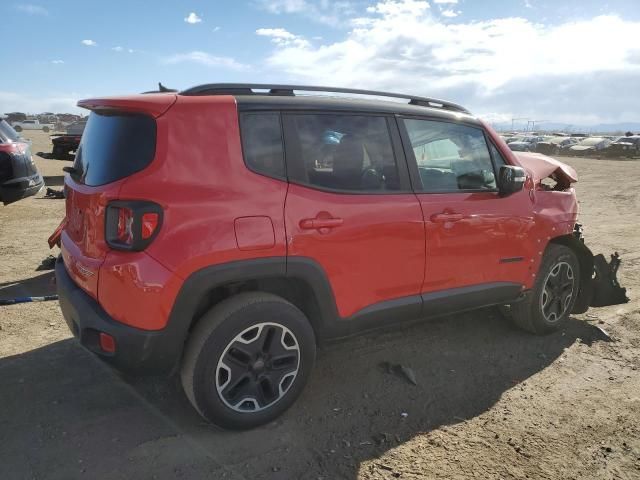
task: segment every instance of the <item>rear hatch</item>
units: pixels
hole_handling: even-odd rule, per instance
[[[105,216],[107,204],[118,199],[119,192],[126,179],[149,166],[156,156],[156,118],[174,103],[176,96],[164,94],[112,99],[90,100],[79,102],[80,106],[92,109],[78,149],[73,167],[66,169],[69,173],[65,179],[66,201],[66,214],[65,225],[61,235],[61,250],[67,270],[76,283],[97,300],[99,270],[110,248],[105,241]]]

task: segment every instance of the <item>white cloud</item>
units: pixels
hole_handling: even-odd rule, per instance
[[[37,15],[46,16],[50,14],[47,9],[43,7],[38,5],[28,4],[20,4],[16,5],[16,9],[24,13],[31,15]]]
[[[81,43],[86,46],[92,46],[90,47],[97,46],[97,44],[94,40],[88,39],[84,39],[86,40],[82,40]]]
[[[202,22],[202,18],[198,16],[195,12],[191,12],[188,16],[184,18],[184,22],[191,24],[196,24]]]
[[[221,27],[219,26],[217,26],[213,28],[212,31],[213,32],[215,32],[213,33],[217,32],[221,30]]]
[[[449,9],[441,12],[441,15],[445,17],[450,18],[457,17],[459,13],[453,10],[449,10]]]
[[[305,17],[317,22],[332,26],[342,26],[348,23],[347,19],[355,13],[355,2],[348,0],[331,1],[327,0],[321,0],[317,1],[309,0],[256,0],[259,6],[270,13],[275,14],[297,14]]]
[[[163,59],[162,58],[162,63],[169,64],[175,64],[188,62],[203,65],[209,67],[219,67],[234,70],[248,70],[248,66],[238,62],[234,58],[215,56],[205,52],[199,51],[192,51],[192,52],[176,54]]]
[[[435,4],[457,4],[458,2],[458,0],[433,0]]]
[[[500,101],[503,111],[535,110],[543,98],[553,98],[557,101],[554,108],[558,113],[570,111],[577,103],[588,106],[585,95],[589,88],[578,88],[590,75],[602,74],[600,78],[634,78],[628,86],[640,84],[640,65],[628,61],[640,49],[628,40],[636,37],[640,28],[640,22],[622,19],[616,16],[604,16],[552,25],[535,23],[523,18],[505,18],[481,21],[461,22],[444,21],[430,10],[426,2],[414,0],[394,1],[387,0],[370,7],[366,16],[352,19],[353,29],[338,41],[313,44],[283,29],[262,29],[262,34],[270,38],[276,47],[267,60],[267,66],[295,81],[353,87],[400,91],[444,98],[462,103],[476,111],[494,111],[494,103],[505,97],[507,91],[520,95],[511,99],[511,104]],[[629,96],[621,96],[613,89],[602,106],[613,115],[631,111]],[[533,77],[536,81],[529,94],[515,87],[520,84],[524,90]],[[640,110],[640,98],[634,103]],[[593,32],[608,32],[598,36]],[[580,89],[582,95],[573,94]]]
[[[278,14],[283,13],[298,13],[304,11],[309,8],[309,3],[304,0],[266,0],[261,2],[263,7],[269,12]]]
[[[57,60],[52,60],[51,63],[54,64],[62,64],[66,63],[62,60],[56,59]]]
[[[121,46],[116,46],[112,48],[113,51],[120,52],[124,51],[124,48]]]
[[[282,28],[259,28],[255,33],[260,36],[270,37],[273,43],[279,46],[294,46],[300,48],[305,48],[309,46],[309,42],[302,37],[294,34]]]

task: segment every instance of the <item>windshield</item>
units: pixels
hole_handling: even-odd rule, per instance
[[[598,144],[602,142],[604,140],[601,138],[596,137],[594,138],[590,138],[586,139],[581,142],[580,141],[580,145],[585,146],[593,146]]]
[[[0,120],[0,143],[15,142],[19,141],[18,135],[12,127],[4,120]]]

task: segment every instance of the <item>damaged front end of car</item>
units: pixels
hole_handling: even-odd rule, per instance
[[[574,217],[566,232],[570,232],[573,225],[573,233],[553,239],[556,243],[564,244],[572,249],[578,257],[581,272],[580,289],[572,313],[578,314],[586,312],[590,307],[600,307],[627,303],[629,299],[626,294],[626,289],[621,286],[617,278],[617,273],[621,263],[620,255],[616,252],[611,255],[609,260],[602,254],[595,255],[585,244],[582,225],[576,222]],[[569,202],[568,193],[572,193],[570,201],[575,202],[572,185],[577,181],[577,173],[572,167],[546,155],[531,153],[517,154],[518,161],[531,173],[535,192],[562,192],[563,202]],[[548,199],[544,200],[539,199],[542,208],[554,207],[562,211],[569,203],[558,203],[558,196],[552,200]]]
[[[609,262],[603,254],[594,255],[585,244],[581,224],[575,224],[574,237],[580,249],[579,259],[582,273],[579,293],[572,312],[577,314],[586,312],[589,307],[600,307],[627,303],[629,299],[626,294],[626,288],[621,287],[617,278],[617,273],[621,263],[618,252],[611,253]]]

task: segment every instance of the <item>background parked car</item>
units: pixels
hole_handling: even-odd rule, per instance
[[[567,149],[567,151],[570,155],[579,156],[591,155],[603,150],[607,148],[611,143],[611,141],[605,138],[601,137],[588,137],[577,144],[572,146]]]
[[[536,152],[541,153],[548,155],[558,155],[564,152],[565,150],[574,145],[578,142],[575,138],[564,136],[559,136],[553,137],[537,143]]]
[[[537,146],[538,142],[542,141],[544,137],[534,136],[520,136],[518,137],[513,137],[507,141],[509,148],[513,151],[536,151]]]
[[[624,156],[629,157],[640,155],[640,135],[633,135],[635,136],[621,137],[611,143],[605,152],[607,156],[616,157]]]
[[[45,132],[49,132],[55,128],[55,124],[42,123],[41,124],[39,120],[30,119],[20,122],[16,122],[12,125],[16,132],[20,132],[23,130],[41,130]]]
[[[44,182],[32,158],[29,144],[22,141],[12,127],[5,121],[0,119],[0,201],[6,205],[35,194],[44,186]]]
[[[76,157],[71,152],[76,152],[79,146],[84,129],[86,125],[86,119],[72,123],[66,127],[66,133],[60,133],[51,135],[51,139],[53,147],[50,157],[43,157],[64,160],[72,160]]]

